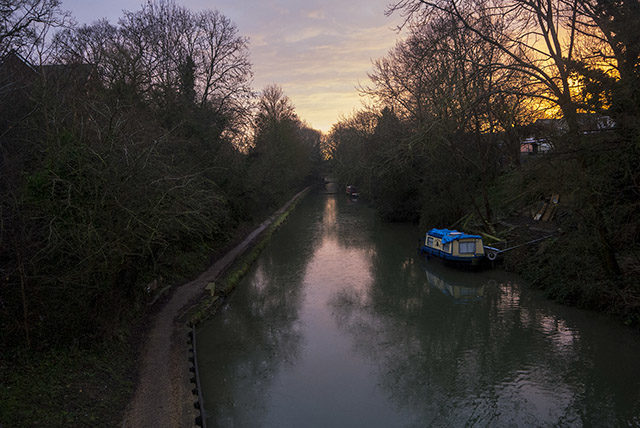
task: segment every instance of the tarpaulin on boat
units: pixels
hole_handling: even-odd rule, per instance
[[[427,233],[430,235],[442,239],[442,243],[445,244],[451,242],[455,240],[468,238],[473,239],[481,239],[481,236],[477,235],[470,235],[456,230],[442,229],[433,228]]]

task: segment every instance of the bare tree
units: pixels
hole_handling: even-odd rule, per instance
[[[298,121],[294,107],[290,99],[284,93],[280,86],[273,84],[267,86],[262,92],[258,102],[258,110],[256,120],[257,126],[261,126],[271,123],[276,123],[288,120]]]
[[[69,20],[69,14],[61,9],[61,0],[0,0],[0,59],[11,50],[17,50],[27,57],[38,46],[42,44],[47,33],[50,28],[65,25]]]
[[[577,7],[576,29],[583,37],[594,40],[587,46],[588,50],[583,53],[583,60],[594,62],[604,63],[616,69],[622,80],[634,79],[634,69],[640,61],[640,34],[637,30],[636,26],[640,16],[640,3],[635,0],[615,0],[611,1],[599,0],[578,0]]]
[[[357,156],[352,157],[341,152],[348,150],[360,141],[367,140],[373,133],[377,123],[378,113],[373,111],[362,110],[353,112],[350,116],[342,116],[332,127],[329,133],[324,140],[323,152],[327,158],[332,159],[335,167],[339,173],[347,173],[355,169],[349,169],[350,162],[353,165],[357,159]],[[353,177],[343,177],[349,182],[353,182]]]
[[[576,2],[571,3],[560,0],[537,1],[525,0],[508,1],[502,0],[466,0],[462,2],[454,0],[402,0],[389,7],[388,13],[398,12],[404,15],[409,23],[418,23],[432,20],[438,17],[449,17],[461,28],[472,32],[502,54],[494,57],[491,66],[517,72],[530,81],[527,86],[522,87],[523,94],[557,106],[561,109],[571,131],[578,135],[577,106],[572,94],[571,65],[575,58],[577,36],[576,27],[578,7]]]
[[[57,36],[58,58],[66,61],[87,62],[95,65],[108,86],[124,83],[128,89],[161,103],[171,102],[182,92],[193,93],[188,98],[201,107],[207,107],[222,115],[235,116],[246,116],[248,100],[252,94],[249,84],[252,78],[251,65],[248,58],[248,43],[246,38],[239,35],[236,26],[227,18],[216,11],[193,12],[169,0],[159,0],[146,3],[140,11],[126,12],[115,27],[104,21],[88,26],[63,32]]]
[[[251,71],[251,65],[248,58],[248,42],[246,38],[238,35],[237,27],[227,18],[216,11],[203,11],[197,18],[199,34],[197,41],[198,53],[196,61],[198,60],[200,103],[204,104],[209,103],[220,109],[232,99],[247,96],[250,92],[248,85],[252,76]]]
[[[395,3],[389,8],[389,13],[398,12],[405,16],[407,26],[423,25],[449,18],[454,24],[454,30],[470,32],[500,55],[481,54],[486,67],[506,73],[510,72],[522,82],[514,93],[539,101],[538,110],[552,105],[559,107],[568,128],[568,138],[563,138],[565,153],[570,156],[559,160],[566,162],[560,173],[572,174],[573,186],[563,190],[584,202],[582,209],[585,216],[584,223],[591,225],[592,234],[598,238],[596,244],[602,253],[602,264],[605,271],[617,276],[620,272],[604,214],[607,204],[591,178],[593,174],[590,164],[593,160],[585,144],[586,138],[581,131],[578,116],[581,95],[575,86],[576,64],[588,58],[583,47],[595,41],[592,45],[607,50],[605,22],[600,40],[593,37],[588,29],[597,27],[596,14],[585,14],[585,5],[579,1],[555,0],[461,0],[403,0]],[[504,93],[504,87],[500,85],[495,88]],[[563,178],[554,185],[562,186]],[[466,87],[463,92],[470,93]]]
[[[267,86],[262,92],[257,104],[254,120],[254,135],[253,146],[250,152],[251,166],[248,176],[256,184],[252,187],[263,189],[264,193],[261,197],[273,201],[283,197],[283,193],[276,193],[277,189],[296,188],[307,178],[313,170],[313,162],[320,159],[314,155],[317,148],[316,142],[317,136],[312,135],[313,131],[305,130],[306,126],[301,122],[296,113],[293,105],[280,86],[273,84]]]
[[[640,3],[635,0],[579,0],[576,30],[582,37],[580,62],[575,62],[575,71],[582,85],[584,109],[607,113],[615,118],[618,127],[638,131],[637,117],[640,113],[640,76],[637,71],[640,64],[640,35],[636,27],[640,19]]]

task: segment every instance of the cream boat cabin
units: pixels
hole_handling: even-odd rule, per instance
[[[485,257],[485,251],[481,235],[471,235],[454,230],[434,228],[427,232],[424,244],[421,248],[421,252],[430,255],[438,257],[448,261],[467,263],[476,263]]]

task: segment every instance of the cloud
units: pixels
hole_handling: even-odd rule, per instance
[[[324,37],[327,35],[326,29],[321,27],[306,27],[302,28],[297,31],[285,34],[281,40],[285,45],[296,44],[303,42],[307,43],[309,42],[313,43],[313,40]]]
[[[382,57],[395,45],[398,36],[393,30],[393,24],[384,21],[367,27],[356,27],[348,25],[320,25],[317,21],[310,25],[290,26],[284,31],[280,29],[266,32],[260,35],[260,46],[252,44],[251,51],[254,65],[255,83],[259,89],[270,83],[279,83],[293,102],[300,117],[322,131],[327,131],[340,116],[361,106],[357,85],[368,80],[367,74],[372,68],[372,60]]]
[[[326,16],[324,11],[322,10],[311,10],[313,11],[309,11],[306,15],[308,18],[313,19],[320,20],[325,19]]]
[[[296,0],[219,0],[213,3],[209,0],[181,0],[180,4],[193,10],[216,9],[229,18],[237,25],[239,34],[249,38],[251,61],[253,65],[255,89],[261,89],[269,83],[280,84],[297,107],[299,115],[315,126],[326,131],[341,113],[348,113],[361,104],[356,88],[359,82],[367,82],[367,74],[371,69],[371,60],[382,57],[395,43],[398,35],[392,30],[402,21],[400,16],[388,18],[384,14],[390,0],[310,0],[303,2]],[[138,10],[145,0],[114,0],[107,2],[72,0],[63,0],[63,6],[68,7],[83,22],[90,22],[106,16],[114,23],[121,15],[123,9]]]

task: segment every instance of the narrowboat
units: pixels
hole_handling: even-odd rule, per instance
[[[421,252],[430,256],[435,256],[450,262],[476,264],[486,257],[490,260],[495,260],[495,255],[492,250],[485,254],[485,247],[481,236],[468,234],[454,230],[433,228],[426,234],[425,241],[420,250]]]
[[[356,187],[352,185],[347,185],[346,188],[346,194],[352,198],[357,198],[359,197],[359,193]]]

